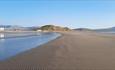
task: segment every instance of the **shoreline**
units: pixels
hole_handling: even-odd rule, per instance
[[[7,60],[3,62],[0,62],[0,69],[3,70],[26,70],[24,69],[31,70],[33,69],[38,70],[36,69],[43,70],[78,70],[93,70],[91,69],[100,70],[115,70],[115,59],[114,61],[115,55],[114,57],[115,49],[115,36],[112,36],[106,37],[102,35],[90,32],[79,32],[75,31],[77,32],[61,32],[62,36],[45,44],[40,46],[41,47],[34,48],[30,50],[20,54]]]

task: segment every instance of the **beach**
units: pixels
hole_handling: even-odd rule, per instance
[[[113,35],[104,35],[100,33],[91,32],[69,31],[67,32],[59,32],[63,35],[62,36],[45,44],[40,46],[24,52],[17,55],[7,60],[3,61],[0,62],[0,70],[115,70],[115,36]]]

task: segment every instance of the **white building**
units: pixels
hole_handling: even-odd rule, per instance
[[[4,31],[5,29],[6,28],[0,27],[0,31]]]
[[[4,38],[5,37],[4,34],[0,34],[0,38]]]
[[[36,30],[39,32],[43,31],[39,29],[40,30]]]

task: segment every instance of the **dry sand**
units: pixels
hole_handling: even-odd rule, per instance
[[[64,32],[62,36],[59,38],[39,47],[35,48],[20,54],[5,61],[1,62],[0,63],[0,70],[115,70],[115,36],[109,36],[105,35],[105,36],[101,34],[89,32]]]

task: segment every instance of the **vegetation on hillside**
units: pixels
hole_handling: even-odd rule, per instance
[[[51,25],[47,25],[40,27],[41,30],[54,31],[69,31],[72,30],[67,27],[63,27]]]

